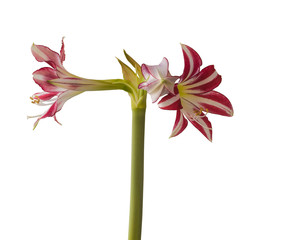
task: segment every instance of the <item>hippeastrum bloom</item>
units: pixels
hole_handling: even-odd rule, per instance
[[[81,93],[81,91],[69,90],[54,85],[50,83],[51,80],[70,79],[79,80],[78,78],[71,74],[64,68],[63,63],[65,59],[64,43],[62,38],[62,45],[61,49],[60,54],[51,50],[50,48],[41,45],[37,45],[33,44],[31,49],[33,54],[37,61],[42,62],[48,63],[51,67],[45,67],[35,71],[33,74],[33,78],[36,83],[42,88],[44,92],[36,93],[32,95],[31,99],[33,104],[44,105],[50,105],[49,109],[44,113],[33,117],[38,117],[37,121],[34,124],[34,130],[41,119],[48,117],[54,117],[55,121],[59,123],[56,118],[56,112],[60,111],[66,101],[71,98]]]
[[[168,59],[164,58],[163,59],[159,65],[155,65],[151,66],[150,65],[142,64],[141,70],[143,75],[146,80],[146,81],[139,84],[139,89],[143,89],[147,91],[151,96],[152,100],[153,103],[157,101],[160,97],[170,92],[170,93],[174,93],[174,82],[179,78],[176,76],[171,76],[171,75],[168,69],[169,65]]]
[[[158,104],[161,109],[172,110],[176,110],[176,119],[170,138],[179,135],[187,126],[188,120],[208,139],[212,142],[212,127],[210,122],[206,116],[207,113],[211,113],[226,116],[233,116],[233,109],[231,104],[227,97],[213,90],[215,88],[221,83],[221,77],[215,70],[213,65],[208,66],[200,71],[200,67],[202,64],[202,60],[195,50],[186,45],[181,44],[184,58],[184,64],[185,64],[183,73],[180,77],[179,82],[174,85],[174,93],[170,92],[160,100]]]
[[[49,109],[42,114],[35,116],[29,116],[28,118],[38,117],[38,118],[34,125],[34,130],[41,119],[49,117],[54,117],[55,121],[59,123],[56,118],[56,113],[61,110],[65,102],[71,98],[85,91],[111,90],[116,89],[121,89],[129,92],[130,88],[127,82],[120,79],[106,80],[92,80],[79,77],[70,73],[64,68],[63,63],[65,59],[64,43],[62,38],[62,46],[59,54],[53,51],[49,48],[45,46],[33,44],[31,49],[33,54],[37,61],[41,62],[45,62],[52,67],[45,67],[35,71],[33,74],[34,81],[42,88],[44,92],[36,93],[31,97],[32,103],[37,104],[41,106],[46,105],[50,105]]]

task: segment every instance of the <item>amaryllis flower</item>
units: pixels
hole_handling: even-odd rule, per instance
[[[56,113],[61,110],[65,102],[69,99],[85,91],[115,90],[118,89],[124,90],[130,93],[132,92],[132,84],[126,80],[120,79],[97,80],[82,78],[70,73],[64,68],[63,63],[65,59],[64,43],[62,38],[62,46],[59,54],[53,51],[49,48],[45,46],[33,44],[31,49],[33,54],[37,61],[41,62],[45,62],[52,67],[45,67],[38,70],[33,73],[33,80],[42,88],[44,92],[36,93],[31,97],[32,103],[42,106],[43,105],[48,105],[50,106],[48,110],[41,115],[27,117],[29,118],[38,117],[38,118],[34,125],[34,129],[35,129],[40,120],[49,117],[54,117],[55,121],[59,123],[56,118]]]
[[[200,67],[202,63],[200,56],[190,47],[182,44],[182,48],[185,64],[183,73],[180,77],[179,82],[174,85],[174,93],[169,93],[160,100],[158,104],[161,109],[172,110],[177,110],[175,123],[170,138],[179,135],[187,126],[188,120],[208,139],[212,142],[212,126],[206,115],[209,113],[217,114],[225,116],[233,116],[233,109],[229,100],[224,95],[212,90],[215,88],[221,83],[221,76],[216,71],[212,65],[205,68],[200,71]]]
[[[143,76],[147,81],[143,82],[139,85],[139,89],[143,89],[147,91],[151,96],[152,100],[152,102],[157,102],[158,98],[170,92],[170,93],[174,93],[174,82],[179,78],[176,76],[171,76],[168,69],[169,64],[167,59],[163,57],[163,59],[159,65],[150,66],[150,65],[143,64],[141,68]]]
[[[64,68],[63,63],[65,59],[64,43],[62,38],[62,46],[59,54],[53,51],[49,48],[41,45],[37,45],[33,44],[31,49],[33,54],[37,61],[42,62],[48,63],[51,67],[45,67],[35,71],[33,74],[33,78],[36,83],[42,88],[44,92],[36,93],[31,96],[32,103],[37,104],[41,106],[46,105],[50,106],[47,111],[42,114],[35,116],[29,116],[28,118],[34,117],[38,117],[38,118],[34,125],[34,130],[41,119],[48,117],[54,117],[55,121],[59,123],[56,118],[56,113],[61,110],[65,102],[69,99],[81,93],[82,91],[69,90],[53,85],[49,81],[53,80],[66,79],[70,79],[79,80],[76,76],[71,74]]]

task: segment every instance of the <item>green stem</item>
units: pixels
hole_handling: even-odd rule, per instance
[[[142,217],[143,197],[143,188],[144,166],[144,141],[145,119],[145,108],[132,108],[132,145],[131,168],[131,182],[130,205],[129,232],[128,240],[141,240]]]

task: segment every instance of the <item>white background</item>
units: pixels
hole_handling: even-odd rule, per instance
[[[169,59],[171,74],[180,75],[183,69],[183,58],[179,43],[184,43],[194,48],[202,57],[204,67],[213,63],[224,80],[217,90],[225,94],[231,100],[236,114],[231,118],[209,115],[214,130],[213,143],[208,142],[190,123],[186,130],[176,138],[168,139],[175,119],[175,112],[161,110],[148,98],[146,129],[144,210],[142,240],[149,240],[258,240],[287,240],[287,219],[286,88],[287,50],[286,21],[286,8],[283,0],[265,1],[248,0],[236,1],[183,1],[130,1],[126,0],[98,1],[17,1],[1,2],[0,9],[1,112],[0,189],[0,240],[116,240],[127,239],[129,205],[131,113],[128,95],[123,92],[88,92],[71,99],[57,115],[63,126],[58,125],[52,118],[41,121],[36,130],[32,130],[33,120],[26,120],[26,115],[36,115],[45,111],[45,107],[40,107],[30,104],[29,96],[42,90],[32,81],[32,71],[47,65],[35,61],[30,51],[32,43],[43,44],[59,52],[61,38],[65,35],[66,51],[66,60],[64,64],[68,71],[83,77],[101,79],[121,77],[121,69],[115,57],[124,60],[123,48],[140,63],[158,64],[164,56]]]

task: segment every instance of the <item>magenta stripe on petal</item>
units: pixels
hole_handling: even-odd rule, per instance
[[[58,67],[62,68],[62,66],[59,54],[56,52],[45,46],[33,44],[31,48],[33,56],[35,57],[37,61],[41,62],[45,62],[47,63],[54,68]]]
[[[60,52],[60,57],[61,63],[63,63],[65,59],[65,53],[64,46],[65,48],[64,43],[64,36],[62,39],[62,44]]]
[[[142,64],[142,68],[141,69],[144,77],[147,81],[150,77],[150,75],[154,78],[159,80],[163,78],[161,77],[166,77],[168,74],[168,68],[169,64],[167,59],[165,58],[164,57],[159,65],[150,65]]]
[[[203,69],[195,76],[190,80],[186,82],[187,87],[188,86],[190,85],[190,88],[187,89],[195,92],[200,93],[208,92],[212,90],[218,86],[221,82],[221,77],[215,70],[213,65],[212,65]]]
[[[173,129],[172,133],[170,137],[174,137],[178,135],[184,131],[187,126],[188,123],[184,116],[180,110],[177,110],[175,123]]]
[[[57,79],[58,77],[56,70],[53,69],[49,67],[45,67],[43,68],[42,68],[33,72],[33,78],[36,83],[45,91],[48,92],[53,92],[58,91],[61,89],[49,83],[48,82],[48,81],[53,79]]]
[[[202,61],[199,55],[195,50],[188,46],[183,44],[181,44],[184,58],[184,64],[185,64],[183,73],[180,80],[181,82],[189,79],[193,76],[198,73],[202,64]]]
[[[51,117],[55,115],[57,111],[57,101],[54,103],[53,103],[46,113],[44,115],[39,118],[42,119],[43,119],[47,117]]]
[[[190,122],[206,137],[209,141],[212,141],[212,129],[208,129],[204,127],[206,127],[211,128],[211,124],[209,120],[208,120],[206,116],[204,120],[203,120],[206,126],[203,126],[197,122],[193,121]]]
[[[177,110],[182,108],[181,102],[180,101],[179,94],[175,95],[171,94],[167,94],[169,95],[164,96],[158,103],[159,108],[166,110]]]
[[[139,89],[143,89],[147,91],[149,91],[158,84],[158,80],[156,79],[151,79],[151,80],[140,83],[138,87]]]
[[[212,92],[205,93],[197,96],[203,99],[194,104],[198,105],[197,104],[197,103],[201,106],[198,107],[201,107],[205,109],[207,108],[209,113],[217,114],[225,116],[233,116],[233,108],[231,103],[227,97],[220,93],[215,91],[210,91]]]
[[[38,93],[35,93],[33,96],[33,97],[38,98],[43,101],[45,101],[49,100],[54,97],[58,95],[60,93],[58,92],[42,92]]]
[[[142,64],[141,69],[141,71],[145,79],[148,80],[150,75],[150,71],[149,73],[147,66],[144,64]]]
[[[206,137],[209,141],[212,141],[212,127],[211,123],[206,116],[202,113],[198,116],[196,116],[192,117],[186,114],[186,116],[191,123]]]

